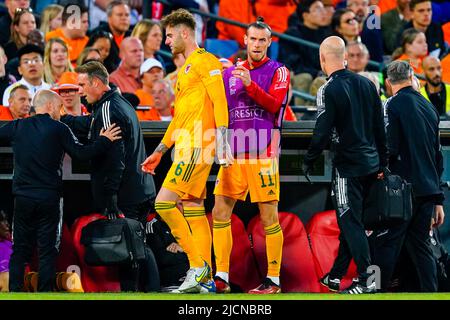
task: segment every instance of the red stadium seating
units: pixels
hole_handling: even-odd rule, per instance
[[[66,272],[68,267],[72,265],[79,265],[79,261],[73,242],[73,238],[71,232],[66,223],[63,223],[62,226],[60,244],[59,249],[59,253],[56,262],[56,272]],[[38,257],[37,248],[34,249],[30,264],[27,265],[26,272],[30,272],[33,271],[38,272]]]
[[[120,292],[120,285],[117,268],[111,267],[94,267],[86,265],[84,261],[84,247],[80,242],[82,231],[83,228],[89,223],[96,220],[105,218],[103,215],[94,213],[87,216],[83,216],[77,219],[72,226],[73,243],[77,252],[81,270],[81,280],[83,288],[85,292]]]
[[[286,212],[280,212],[279,215],[280,224],[283,231],[284,239],[282,262],[280,277],[282,292],[320,292],[320,286],[316,272],[310,247],[307,234],[302,222],[295,214]],[[267,264],[265,238],[264,229],[258,214],[251,220],[247,228],[249,235],[251,235],[253,242],[253,248],[257,261],[260,272],[264,277],[267,272]]]
[[[234,214],[232,214],[231,221],[231,225],[233,240],[233,246],[230,258],[230,282],[240,287],[245,292],[259,285],[260,281],[260,277],[253,254],[250,241],[243,222]],[[206,214],[212,231],[212,213]]]
[[[339,238],[340,231],[337,223],[335,211],[333,210],[326,211],[317,213],[311,218],[306,227],[306,229],[310,239],[312,253],[314,260],[316,272],[319,277],[319,279],[331,269],[339,247]],[[351,262],[347,275],[341,281],[341,289],[345,288],[351,285],[352,278],[357,276],[355,263]],[[325,287],[321,286],[321,292],[330,292]]]
[[[60,248],[60,252],[57,259],[56,264],[56,272],[66,272],[69,266],[74,265],[79,265],[79,260],[75,248],[73,241],[73,237],[69,228],[65,222],[62,226],[62,231]]]

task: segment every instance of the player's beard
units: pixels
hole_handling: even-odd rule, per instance
[[[181,37],[181,35],[178,35],[173,44],[172,50],[172,54],[174,55],[179,54],[183,54],[185,50],[185,44]]]
[[[250,51],[249,55],[252,61],[255,62],[259,62],[263,60],[267,55],[267,53],[255,55],[253,55]]]

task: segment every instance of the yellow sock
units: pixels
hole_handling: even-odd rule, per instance
[[[183,215],[176,207],[176,203],[173,201],[159,201],[155,203],[155,208],[157,212],[169,226],[173,235],[179,244],[187,255],[190,263],[190,267],[202,267],[204,264],[203,260],[199,253],[199,252],[195,243],[187,222]]]
[[[281,227],[278,222],[264,228],[266,235],[266,249],[268,265],[268,271],[267,275],[273,277],[279,277],[280,273],[282,254],[283,241],[284,241],[283,233]]]
[[[199,252],[203,259],[211,266],[211,257],[212,239],[211,232],[208,220],[206,216],[204,207],[183,207],[184,212],[184,216],[189,225],[191,229],[193,238],[195,242]]]
[[[229,264],[233,243],[231,228],[231,219],[225,221],[221,221],[213,220],[213,241],[215,258],[216,268],[216,272],[225,272],[229,273]]]

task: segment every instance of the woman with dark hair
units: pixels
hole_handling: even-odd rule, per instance
[[[112,34],[108,32],[99,30],[92,33],[86,46],[87,47],[91,47],[98,50],[100,54],[100,60],[104,65],[109,73],[112,73],[115,69],[110,55],[113,38]]]
[[[357,41],[360,41],[359,36],[359,25],[356,19],[356,15],[349,9],[339,9],[334,12],[332,17],[331,26],[332,32],[337,36],[341,37],[344,41],[346,43]]]
[[[413,28],[410,28],[405,30],[402,34],[401,42],[401,46],[394,51],[392,55],[392,60],[407,60],[410,64],[416,74],[423,74],[422,61],[425,56],[427,56],[428,51],[428,47],[426,37],[424,33]]]
[[[87,62],[92,61],[100,61],[101,63],[101,55],[99,50],[91,47],[87,47],[83,49],[83,50],[80,54],[77,60],[77,65],[80,66]]]
[[[11,60],[17,56],[17,51],[27,43],[27,37],[30,32],[36,28],[36,21],[31,9],[24,9],[18,8],[15,12],[13,20],[11,26],[11,37],[9,42],[4,46],[4,50],[9,60]]]

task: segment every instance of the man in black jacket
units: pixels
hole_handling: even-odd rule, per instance
[[[146,158],[145,147],[140,125],[135,111],[126,99],[122,97],[118,91],[109,87],[109,76],[106,69],[100,62],[93,61],[80,66],[75,70],[78,74],[78,82],[87,101],[92,107],[92,114],[78,117],[66,115],[61,120],[70,126],[77,135],[86,136],[92,142],[96,141],[102,128],[109,127],[110,123],[115,123],[122,129],[123,139],[119,141],[111,148],[106,156],[98,157],[93,159],[91,169],[91,183],[95,208],[113,218],[118,216],[121,211],[126,217],[143,221],[151,205],[151,201],[155,196],[155,189],[153,178],[141,171],[140,165]],[[134,280],[123,280],[122,285],[122,290],[136,290]],[[122,279],[129,273],[124,271]]]
[[[55,279],[55,265],[58,252],[61,234],[62,215],[61,200],[63,186],[62,177],[62,164],[65,151],[71,156],[82,160],[104,155],[112,141],[119,139],[120,130],[111,126],[107,131],[102,130],[96,143],[89,146],[81,145],[67,126],[58,121],[63,100],[54,92],[47,90],[40,90],[33,100],[36,112],[36,116],[11,122],[0,128],[0,141],[11,142],[14,154],[14,172],[12,189],[15,198],[13,228],[13,252],[10,262],[10,278],[9,287],[10,291],[23,291],[23,284],[25,264],[30,261],[33,251],[33,247],[36,241],[39,251],[39,272],[38,291],[52,291]]]
[[[322,284],[335,291],[339,290],[340,279],[345,275],[352,257],[356,262],[359,278],[345,293],[355,294],[376,292],[375,283],[368,284],[368,268],[371,264],[368,242],[362,222],[363,201],[370,187],[383,167],[387,165],[387,151],[381,102],[375,87],[371,81],[346,69],[344,64],[345,44],[341,38],[333,36],[324,40],[320,48],[320,60],[323,71],[329,76],[328,80],[319,90],[317,96],[318,115],[311,144],[305,157],[302,169],[306,175],[310,172],[313,164],[327,145],[332,134],[332,148],[334,152],[332,182],[332,197],[336,207],[337,218],[340,229],[340,243],[338,255],[330,272],[321,279]]]
[[[382,288],[385,289],[389,282],[400,252],[403,242],[412,261],[419,280],[419,290],[423,292],[436,292],[438,287],[435,260],[429,243],[431,226],[436,227],[442,225],[444,218],[443,203],[444,195],[440,185],[440,180],[443,170],[443,157],[441,152],[439,132],[439,114],[434,106],[412,87],[414,73],[407,61],[394,61],[387,67],[387,85],[392,88],[393,96],[386,103],[386,107],[388,119],[387,126],[387,136],[389,155],[389,166],[392,172],[399,175],[404,179],[412,184],[413,196],[413,215],[411,220],[403,225],[376,233],[373,247],[375,263],[380,266],[381,272]]]

